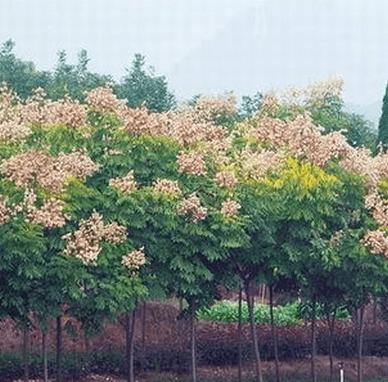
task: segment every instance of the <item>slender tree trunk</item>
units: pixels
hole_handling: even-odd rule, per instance
[[[254,300],[251,296],[250,289],[250,283],[248,280],[245,284],[245,289],[248,308],[249,317],[252,335],[253,339],[255,359],[256,363],[256,374],[259,382],[263,382],[263,378],[261,362],[260,354],[258,345],[258,341],[256,327],[254,317]]]
[[[271,327],[273,342],[274,350],[275,362],[276,382],[280,382],[279,357],[278,359],[278,343],[277,326],[274,319],[273,292],[273,287],[271,284],[269,287],[270,309],[270,313]]]
[[[141,346],[143,353],[145,349],[145,343],[146,325],[146,312],[147,304],[146,300],[144,300],[142,310],[142,335]]]
[[[29,346],[28,342],[29,338],[28,328],[24,328],[23,331],[23,346],[22,350],[23,354],[24,377],[23,377],[25,382],[29,382]]]
[[[239,290],[238,311],[238,381],[241,382],[242,380],[242,287],[240,286]]]
[[[62,362],[62,316],[58,315],[56,319],[57,323],[56,332],[56,354],[57,374],[57,378],[58,382],[62,382],[63,381]]]
[[[195,327],[195,318],[193,314],[190,319],[191,333],[191,350],[192,370],[192,382],[197,382],[197,371],[196,358],[196,354]]]
[[[126,342],[126,360],[127,378],[127,382],[135,382],[134,375],[134,347],[135,333],[136,311],[136,307],[131,314],[126,313],[125,318]]]
[[[311,377],[313,381],[314,382],[318,381],[317,380],[316,371],[316,333],[315,329],[316,311],[316,297],[314,293],[312,300],[312,307],[311,328]]]
[[[362,360],[363,336],[364,318],[365,306],[363,306],[358,309],[357,321],[358,327],[357,335],[358,339],[357,344],[358,342],[358,352],[357,371],[357,382],[362,382]]]
[[[88,353],[89,353],[90,349],[90,340],[88,334],[86,330],[84,330],[84,340],[85,352]]]
[[[327,317],[329,332],[329,353],[330,373],[330,381],[333,381],[334,373],[333,353],[334,330],[335,328],[335,313],[331,314],[333,315],[328,315]]]
[[[48,376],[47,357],[47,331],[44,327],[42,330],[41,328],[42,340],[42,350],[43,366],[44,382],[48,382]]]

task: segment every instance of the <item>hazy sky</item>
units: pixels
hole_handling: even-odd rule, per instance
[[[33,61],[39,70],[52,70],[57,60],[57,51],[66,50],[69,63],[76,64],[78,51],[86,49],[90,58],[89,70],[102,74],[112,74],[117,81],[126,73],[124,68],[130,68],[135,53],[146,55],[146,63],[155,67],[157,73],[166,75],[172,89],[179,98],[201,93],[220,93],[233,90],[240,96],[290,85],[302,85],[312,81],[326,78],[332,74],[342,75],[346,80],[345,101],[357,104],[369,104],[382,99],[388,79],[388,0],[0,0],[0,44],[11,38],[16,42],[15,53],[20,59]]]

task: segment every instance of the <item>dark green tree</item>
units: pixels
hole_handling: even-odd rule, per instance
[[[381,143],[385,151],[388,143],[388,85],[387,83],[386,91],[383,99],[382,112],[379,122],[378,128],[378,132],[377,143]]]
[[[127,74],[121,81],[120,85],[116,87],[115,91],[119,98],[123,98],[127,99],[128,106],[132,108],[143,106],[154,112],[161,112],[169,110],[175,107],[176,103],[175,97],[170,91],[165,76],[156,76],[155,71],[153,67],[149,67],[147,71],[145,68],[145,56],[136,53],[130,71],[126,67]]]
[[[65,51],[58,52],[58,60],[49,86],[46,87],[46,91],[49,98],[53,100],[57,100],[63,98],[67,94],[71,96],[74,99],[81,101],[85,101],[85,92],[89,91],[103,85],[107,82],[113,82],[111,76],[107,75],[101,75],[89,72],[87,68],[90,58],[88,58],[87,51],[83,49],[78,54],[78,61],[77,65],[72,65],[67,62],[67,55]]]
[[[238,116],[240,120],[242,120],[250,116],[251,116],[259,110],[261,106],[263,94],[259,92],[258,92],[252,96],[242,96],[242,103],[239,109]]]
[[[321,126],[325,129],[324,134],[330,133],[334,131],[338,131],[343,130],[348,142],[351,146],[356,147],[365,146],[375,152],[376,148],[376,138],[372,128],[372,124],[364,116],[353,113],[349,113],[343,110],[345,105],[342,99],[338,97],[329,97],[324,100],[318,101],[309,106],[308,110],[311,114],[312,119],[315,125]]]
[[[0,84],[5,82],[10,89],[17,94],[20,98],[25,99],[31,95],[32,95],[34,90],[39,87],[46,88],[49,84],[51,80],[51,76],[49,72],[38,72],[33,62],[22,61],[21,59],[17,58],[13,52],[16,43],[10,39],[5,42],[0,49]]]

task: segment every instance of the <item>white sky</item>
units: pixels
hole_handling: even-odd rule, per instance
[[[326,78],[332,74],[342,75],[346,80],[345,101],[362,105],[366,105],[382,99],[388,79],[388,0],[0,0],[0,44],[11,38],[16,42],[15,53],[20,59],[33,61],[39,70],[53,70],[59,50],[66,50],[69,63],[76,64],[78,51],[86,49],[90,58],[89,70],[102,74],[112,74],[117,81],[126,73],[124,68],[130,68],[135,53],[146,55],[146,63],[155,67],[157,73],[166,75],[171,88],[179,98],[201,93],[220,93],[233,90],[240,96],[267,90],[273,87],[280,88]]]

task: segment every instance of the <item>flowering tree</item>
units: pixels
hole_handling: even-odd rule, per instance
[[[288,104],[273,97],[264,97],[258,114],[239,123],[235,121],[237,110],[234,94],[201,97],[170,112],[156,113],[143,108],[131,108],[113,94],[111,84],[86,93],[84,104],[67,97],[52,101],[39,89],[24,102],[18,102],[6,87],[0,91],[0,212],[4,230],[14,227],[15,241],[24,230],[32,229],[39,253],[28,266],[35,270],[34,261],[39,261],[43,270],[32,275],[40,290],[50,290],[50,297],[34,307],[27,301],[22,311],[24,318],[32,310],[39,315],[43,327],[49,317],[59,313],[65,301],[82,322],[87,333],[91,333],[108,317],[124,314],[127,339],[128,380],[133,381],[133,334],[137,299],[157,288],[186,299],[189,307],[181,314],[190,318],[192,333],[193,377],[195,381],[195,311],[216,299],[216,283],[227,283],[236,273],[244,284],[250,309],[258,376],[261,380],[259,347],[253,320],[253,300],[249,293],[253,282],[264,279],[270,280],[284,274],[297,280],[314,306],[323,289],[312,281],[318,278],[326,283],[332,274],[339,275],[345,266],[346,275],[367,257],[371,269],[383,258],[372,254],[386,254],[388,246],[385,231],[386,222],[387,166],[386,153],[373,157],[367,149],[351,147],[340,132],[323,133],[307,112],[335,91],[329,85],[307,91],[301,104]],[[338,287],[350,300],[351,292],[339,283]],[[341,253],[344,247],[352,249],[348,258]],[[24,270],[15,265],[15,275]],[[62,296],[57,290],[67,291]]]

